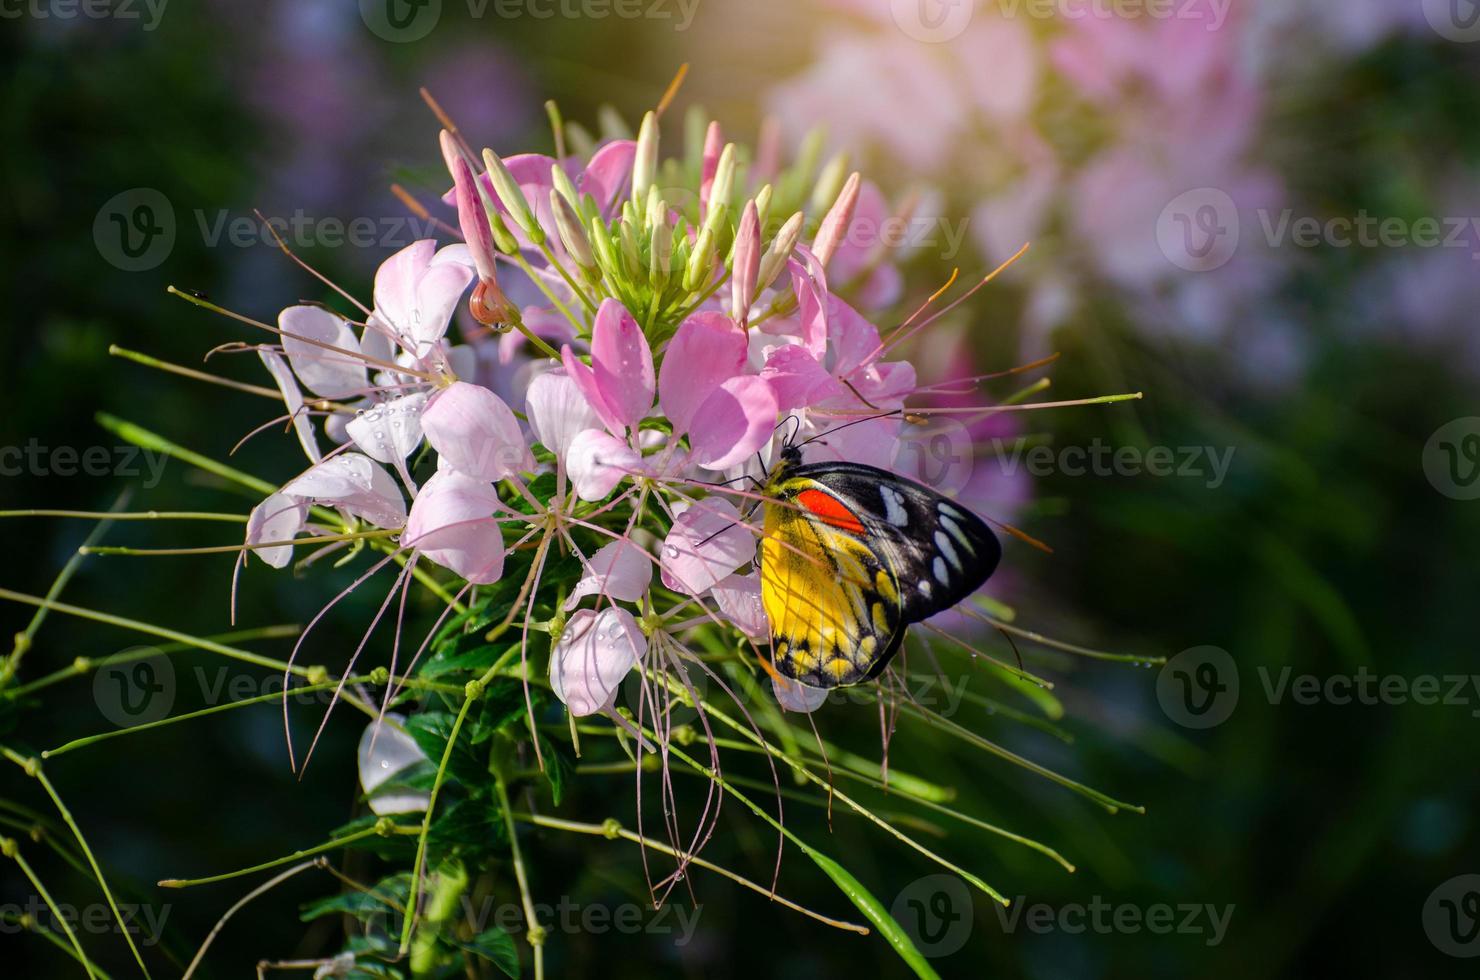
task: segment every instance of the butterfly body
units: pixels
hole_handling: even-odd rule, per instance
[[[761,599],[772,629],[773,664],[782,675],[812,687],[829,688],[860,684],[879,676],[900,647],[907,627],[953,606],[979,588],[994,571],[1001,556],[1000,544],[985,522],[961,506],[922,485],[875,467],[853,463],[802,463],[798,451],[789,447],[767,483],[761,551]]]

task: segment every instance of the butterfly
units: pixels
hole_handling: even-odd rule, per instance
[[[815,688],[831,688],[861,684],[879,676],[900,648],[908,626],[950,608],[980,587],[996,569],[1002,555],[1000,542],[981,518],[928,487],[873,466],[844,462],[803,463],[800,447],[786,445],[764,488],[764,524],[760,546],[761,600],[772,630],[773,666],[783,676]]]

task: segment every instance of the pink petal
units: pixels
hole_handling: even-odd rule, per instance
[[[578,386],[566,371],[558,369],[537,375],[530,383],[526,396],[526,413],[535,438],[562,461],[566,459],[570,446],[577,434],[601,424],[597,413],[592,409]]]
[[[301,445],[311,462],[318,462],[323,458],[313,430],[311,417],[304,409],[304,399],[290,368],[282,356],[267,348],[261,348],[258,352],[282,395]]]
[[[303,528],[307,518],[308,506],[303,500],[278,492],[267,497],[251,511],[246,528],[245,544],[252,545],[267,542],[292,540]],[[250,552],[272,567],[283,568],[291,561],[294,548],[288,544],[276,547],[256,549]]]
[[[575,717],[582,717],[596,713],[612,705],[618,685],[646,654],[648,642],[631,613],[624,609],[610,606],[598,612],[579,610],[572,615],[551,654],[550,678],[553,691]]]
[[[417,392],[360,411],[345,424],[346,432],[360,450],[377,461],[394,465],[402,461],[421,444],[423,438],[422,415],[429,397],[423,392]]]
[[[839,377],[847,376],[859,367],[879,356],[880,337],[877,327],[845,302],[835,297],[830,297],[828,318],[831,373]]]
[[[716,312],[702,312],[692,315],[682,323],[668,346],[658,384],[659,398],[663,414],[672,422],[676,435],[688,432],[694,412],[718,385],[746,371],[748,340],[746,334],[730,318]]]
[[[417,356],[425,356],[429,349],[444,337],[458,303],[475,277],[475,269],[461,262],[435,262],[419,280],[416,289],[416,306],[410,322],[405,328],[408,336],[417,343]],[[444,253],[457,246],[449,246]]]
[[[655,385],[653,360],[647,340],[634,318],[620,302],[608,297],[598,310],[593,327],[592,346],[592,370],[597,387],[614,417],[625,426],[635,425],[647,415],[653,404]]]
[[[695,463],[706,468],[722,470],[740,463],[770,441],[776,425],[778,412],[778,398],[768,382],[758,376],[739,376],[726,381],[704,401],[694,416],[690,437]]]
[[[284,486],[281,493],[338,507],[379,527],[388,529],[401,527],[406,522],[406,509],[399,487],[391,476],[367,457],[358,453],[347,452],[327,458]]]
[[[375,274],[373,295],[375,311],[379,319],[398,335],[409,336],[414,323],[417,304],[417,286],[432,262],[436,244],[433,239],[421,239],[398,251],[382,263]]]
[[[616,140],[604,146],[593,155],[583,175],[577,183],[578,190],[591,195],[605,214],[618,198],[630,177],[636,151],[636,143],[632,140]]]
[[[791,273],[794,292],[798,302],[797,321],[800,326],[803,346],[819,360],[825,355],[828,337],[828,325],[827,321],[829,292],[825,270],[805,246],[798,244],[793,252],[797,257],[787,261]]]
[[[283,309],[278,318],[279,328],[284,331],[283,346],[294,371],[305,387],[324,398],[339,399],[363,392],[368,386],[365,364],[353,355],[360,352],[359,344],[347,322],[342,318],[318,306],[300,305]],[[339,350],[329,350],[318,344],[327,344]]]
[[[437,473],[423,485],[412,507],[402,538],[402,544],[416,549],[434,562],[448,568],[474,584],[491,584],[501,578],[505,552],[503,537],[493,515],[504,508],[490,483],[450,470]]]
[[[593,369],[575,355],[569,344],[564,344],[561,349],[563,365],[568,375],[590,407],[597,415],[605,427],[614,434],[625,434],[625,426],[613,410],[608,406],[603,393],[597,383]]]
[[[636,602],[646,593],[652,577],[653,563],[650,556],[633,541],[615,540],[597,551],[586,564],[583,576],[574,588],[565,605],[566,610],[574,609],[583,596],[590,595],[604,596],[608,600]]]
[[[422,416],[422,424],[428,440],[447,467],[487,482],[494,482],[533,468],[533,461],[516,418],[503,400],[487,388],[464,382],[456,382],[434,397]]]
[[[823,367],[803,345],[788,344],[776,348],[768,355],[765,367],[760,374],[772,387],[776,395],[780,413],[814,405],[819,401],[836,393],[834,389],[842,390]]]
[[[710,497],[699,501],[679,516],[664,542],[661,552],[662,581],[667,588],[698,596],[755,558],[755,541],[750,531],[741,525],[739,512],[727,501]]]
[[[769,622],[762,603],[759,573],[753,572],[747,575],[731,575],[712,587],[711,592],[723,617],[753,639],[765,639],[769,632]]]
[[[566,459],[567,470],[578,498],[591,502],[603,500],[623,478],[642,471],[642,458],[638,453],[616,437],[594,428],[579,433],[572,441]]]

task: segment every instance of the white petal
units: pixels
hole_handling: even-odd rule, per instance
[[[283,487],[282,493],[339,507],[382,528],[397,528],[405,524],[406,514],[404,499],[393,477],[367,457],[357,453],[348,452],[326,459]]]
[[[362,392],[368,385],[365,363],[357,357],[360,352],[359,343],[348,323],[342,318],[318,306],[300,305],[283,309],[278,320],[279,328],[284,332],[283,345],[294,371],[305,387],[324,398],[341,399]],[[335,351],[320,345],[330,345]]]
[[[357,756],[359,777],[362,790],[368,795],[392,777],[428,758],[412,737],[403,730],[406,720],[403,716],[388,712],[380,723],[372,720],[365,730],[359,742]],[[377,816],[421,812],[425,811],[430,798],[427,792],[406,791],[398,793],[369,796],[368,805]]]
[[[764,639],[769,633],[769,622],[762,603],[759,573],[752,572],[748,575],[731,575],[712,587],[711,593],[715,599],[723,617],[754,639]]]
[[[429,395],[418,392],[363,410],[345,424],[346,432],[360,450],[379,462],[393,464],[403,460],[420,445],[423,435],[421,417]]]
[[[604,499],[623,478],[642,470],[642,457],[619,439],[602,430],[588,429],[578,434],[571,443],[567,456],[567,469],[578,497],[591,503]]]
[[[526,412],[535,438],[562,461],[566,459],[571,444],[579,432],[601,426],[599,418],[573,380],[561,368],[538,375],[530,382],[526,396]]]
[[[661,553],[662,580],[668,588],[694,595],[701,594],[736,571],[740,566],[755,559],[755,543],[751,532],[739,523],[741,518],[734,506],[727,501],[711,497],[696,502],[678,518],[663,543]]]
[[[648,641],[630,612],[616,607],[608,607],[599,613],[581,609],[572,615],[551,655],[550,674],[552,689],[574,716],[581,717],[599,712],[613,703],[616,691],[622,680],[646,654]]]
[[[258,504],[250,513],[246,528],[246,543],[250,545],[267,542],[292,540],[302,529],[306,521],[308,507],[304,501],[279,492],[271,495]],[[291,561],[294,548],[288,544],[276,547],[255,549],[251,552],[272,567],[283,568]]]
[[[574,609],[583,596],[590,595],[603,595],[608,600],[635,602],[644,595],[651,581],[653,566],[652,558],[635,542],[618,540],[606,545],[594,554],[586,565],[584,575],[574,588],[565,605],[566,610]]]
[[[262,348],[258,353],[282,394],[300,443],[306,454],[313,463],[322,460],[322,454],[316,440],[310,416],[303,410],[304,399],[291,370],[283,357],[273,350]]]
[[[806,686],[796,681],[773,678],[772,683],[774,693],[778,702],[785,710],[803,713],[812,713],[822,706],[829,694],[828,690]]]

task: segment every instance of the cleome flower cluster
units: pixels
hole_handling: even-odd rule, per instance
[[[756,563],[758,493],[783,441],[806,442],[806,457],[899,466],[900,432],[923,422],[900,412],[913,394],[934,394],[895,349],[945,312],[920,313],[888,335],[843,296],[881,308],[899,299],[898,243],[870,233],[891,217],[883,194],[838,158],[819,167],[815,142],[783,169],[774,146],[753,152],[724,141],[718,122],[703,126],[688,159],[659,159],[659,114],[649,112],[636,139],[613,139],[586,155],[475,155],[453,130],[440,135],[462,242],[419,241],[388,258],[375,275],[373,302],[359,322],[319,305],[289,306],[277,319],[281,346],[259,348],[310,465],[255,508],[246,527],[246,551],[281,569],[302,545],[347,548],[384,533],[401,562],[404,580],[424,561],[454,573],[460,586],[450,612],[470,589],[501,581],[510,552],[535,549],[524,596],[531,610],[551,551],[578,556],[583,574],[545,629],[556,637],[548,669],[549,686],[574,716],[610,713],[620,681],[660,650],[659,661],[682,664],[693,652],[685,634],[698,627],[735,630],[760,656],[767,637]],[[822,697],[772,674],[777,697],[788,709],[811,710]],[[448,329],[463,302],[478,325],[472,343],[454,343]],[[436,465],[414,465],[428,447]]]

